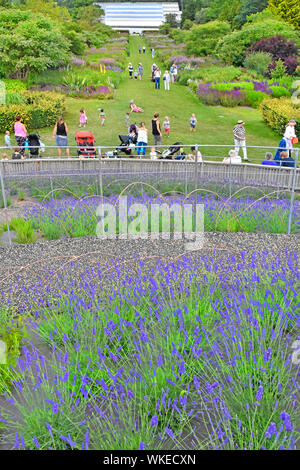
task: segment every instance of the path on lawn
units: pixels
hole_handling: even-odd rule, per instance
[[[130,79],[127,71],[123,72],[123,77],[113,100],[80,100],[72,98],[67,98],[67,111],[65,117],[69,127],[69,145],[75,145],[74,137],[78,129],[80,107],[84,107],[89,119],[87,129],[94,133],[97,145],[102,146],[112,145],[114,149],[119,143],[118,135],[126,133],[125,120],[125,115],[129,108],[129,100],[133,98],[137,105],[146,111],[142,114],[131,113],[132,121],[138,124],[143,120],[150,133],[149,144],[152,145],[151,126],[151,120],[155,112],[159,112],[162,123],[166,114],[170,118],[171,126],[171,138],[163,137],[163,144],[169,145],[174,142],[179,140],[186,144],[221,144],[233,145],[232,129],[239,118],[246,121],[247,139],[248,145],[277,146],[280,138],[263,122],[260,110],[248,108],[226,108],[203,105],[195,95],[187,87],[177,84],[170,84],[170,91],[165,91],[162,78],[160,90],[155,90],[154,84],[150,79],[151,68],[153,61],[149,47],[144,38],[137,36],[130,36],[130,56],[127,61],[126,68],[130,60],[136,70],[140,61],[144,68],[144,76],[142,81]],[[207,148],[203,150],[203,154],[209,156],[225,156],[229,149],[218,149]],[[50,129],[40,129],[39,132],[45,144],[53,145]],[[264,155],[265,151],[250,150],[249,155],[253,162],[260,162]],[[192,113],[196,114],[198,121],[196,132],[191,135],[189,127],[189,120]],[[98,110],[102,106],[107,116],[104,128],[99,125]],[[146,53],[139,54],[138,47],[146,44]],[[154,60],[160,67],[161,65],[155,56]],[[162,75],[165,69],[161,66]]]

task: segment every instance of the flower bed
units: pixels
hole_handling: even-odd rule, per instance
[[[106,267],[81,270],[74,264],[71,279],[67,285],[53,272],[48,283],[41,282],[31,287],[18,286],[26,297],[20,311],[26,313],[25,322],[28,334],[34,335],[37,346],[23,347],[23,355],[11,369],[11,383],[15,390],[1,410],[1,422],[9,427],[15,449],[64,450],[143,450],[164,449],[251,450],[275,450],[296,448],[299,384],[296,378],[300,368],[291,359],[299,321],[297,309],[297,286],[299,279],[296,256],[288,253],[288,261],[278,258],[271,264],[267,252],[253,253],[250,259],[244,252],[219,260],[197,257],[193,260],[186,257],[176,263],[158,263],[155,276],[144,271],[144,262],[137,259],[137,274],[125,273],[120,262],[116,261],[107,281]],[[17,323],[11,319],[8,329]],[[41,344],[43,353],[38,352]]]
[[[241,106],[247,106],[258,107],[266,96],[272,96],[277,97],[286,96],[290,96],[290,93],[286,86],[281,86],[278,82],[256,81],[247,80],[242,82],[235,81],[219,83],[208,83],[196,85],[192,83],[191,88],[196,91],[197,95],[204,104],[211,105],[220,105],[228,107]]]

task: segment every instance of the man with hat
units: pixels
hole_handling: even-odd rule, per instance
[[[233,130],[235,148],[236,154],[239,155],[239,149],[242,148],[244,157],[244,161],[249,161],[247,155],[246,141],[245,128],[245,124],[243,120],[239,120]]]

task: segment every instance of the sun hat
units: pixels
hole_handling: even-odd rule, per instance
[[[293,123],[296,124],[297,123],[295,119],[290,119],[289,123]]]
[[[237,124],[244,124],[246,123],[242,120],[238,120]]]

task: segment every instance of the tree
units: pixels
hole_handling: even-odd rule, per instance
[[[242,5],[241,0],[236,0],[230,1],[232,0],[227,0],[224,4],[221,12],[218,19],[227,21],[232,25],[234,21],[234,20],[239,13],[241,9]]]
[[[287,22],[293,25],[298,29],[300,29],[300,4],[299,0],[269,0],[268,7],[270,11],[276,15],[280,16],[282,18]]]
[[[23,11],[14,9],[8,10],[0,9],[0,60],[2,71],[6,71],[6,75],[19,78],[25,78],[30,71],[39,72],[51,67],[56,67],[67,62],[70,57],[70,43],[58,29],[54,23],[43,16],[39,14],[32,15],[30,11]]]
[[[170,13],[166,15],[165,20],[166,20],[165,22],[169,24],[171,28],[176,28],[180,25],[179,24],[177,20],[176,14]]]
[[[235,26],[240,27],[247,22],[247,17],[251,15],[262,11],[266,8],[268,4],[268,0],[244,0],[241,6],[240,11],[236,16],[233,23]]]
[[[219,57],[223,62],[238,66],[242,66],[245,58],[246,51],[252,44],[257,42],[263,38],[268,38],[274,35],[278,34],[285,37],[287,40],[294,41],[298,47],[300,43],[299,35],[293,26],[286,23],[280,19],[266,18],[261,14],[251,15],[249,19],[251,20],[252,16],[254,16],[256,21],[245,24],[240,31],[234,31],[230,34],[228,34],[219,40],[216,50]],[[258,15],[262,15],[263,19],[261,22]]]
[[[214,52],[216,45],[218,41],[221,37],[225,36],[231,32],[230,26],[227,22],[219,21],[213,21],[202,25],[194,26],[190,31],[186,33],[186,49],[188,54],[191,55],[201,56],[202,55],[208,55]]]
[[[24,7],[26,11],[29,10],[43,15],[58,23],[70,22],[72,19],[70,14],[67,8],[60,6],[53,0],[27,0]]]

